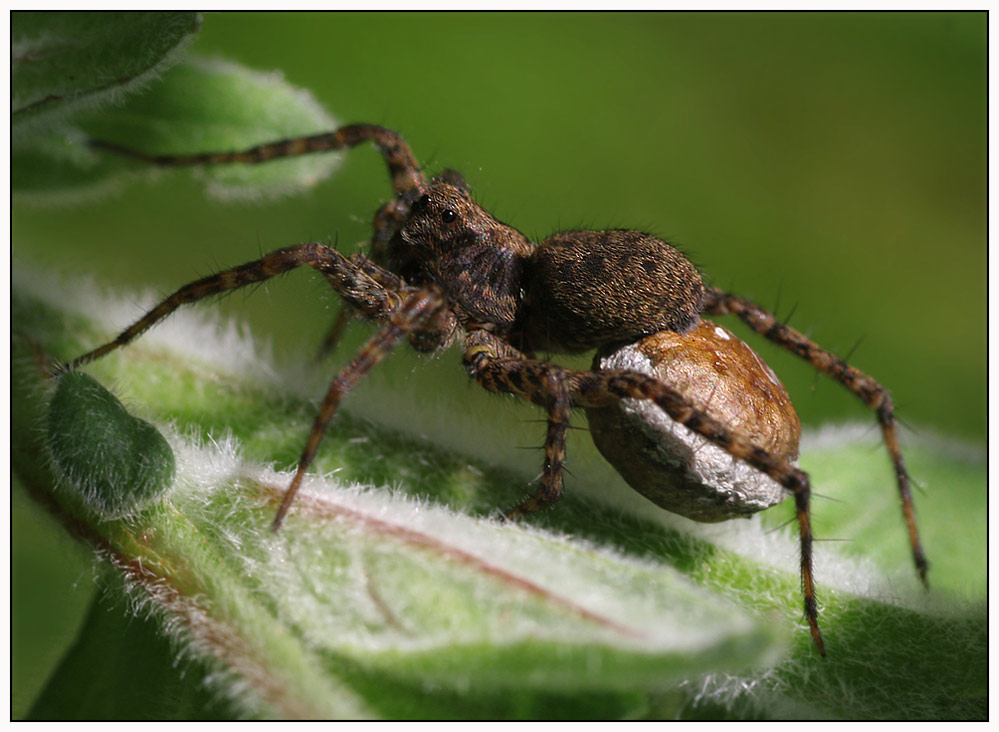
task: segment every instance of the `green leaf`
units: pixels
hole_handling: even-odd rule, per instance
[[[150,607],[193,656],[225,669],[219,693],[228,696],[247,688],[241,707],[254,716],[356,717],[411,708],[398,688],[421,689],[429,683],[465,700],[464,716],[479,716],[481,698],[564,695],[588,688],[604,700],[596,716],[621,716],[636,705],[636,694],[646,697],[713,668],[734,671],[773,660],[782,645],[771,625],[667,565],[623,555],[610,547],[450,509],[376,487],[311,476],[279,535],[268,529],[290,475],[265,467],[302,438],[312,407],[290,387],[301,375],[278,376],[249,344],[209,331],[182,313],[173,321],[182,331],[157,332],[93,366],[105,381],[129,384],[128,399],[154,414],[177,456],[177,476],[164,500],[125,520],[95,521],[74,513],[52,489],[37,448],[18,444],[18,472],[39,495],[60,502],[55,509],[125,577],[131,594]],[[23,335],[47,353],[73,353],[103,330],[100,317],[123,306],[60,286],[58,300],[44,297],[54,286],[42,283],[18,291],[13,317]],[[407,449],[387,458],[400,468],[413,469],[412,455],[419,453],[450,476],[495,495],[494,482],[514,482],[514,477],[408,440]],[[347,414],[317,463],[328,471],[339,453],[358,444]],[[20,390],[37,394],[38,366],[19,369]],[[226,425],[216,430],[188,410],[194,402]],[[224,363],[232,356],[247,366],[234,375]],[[383,451],[387,439],[374,431],[370,449]],[[35,408],[15,408],[19,423],[30,419]],[[397,691],[384,694],[381,679]]]
[[[195,661],[185,660],[178,665],[175,646],[163,633],[160,623],[144,615],[137,617],[119,600],[113,605],[97,600],[92,603],[77,641],[63,659],[29,712],[28,720],[95,720],[128,719],[136,720],[229,719],[239,716],[241,710],[213,691],[206,678],[209,669]]]
[[[11,16],[11,86],[12,132],[16,139],[28,136],[77,111],[120,101],[123,96],[147,85],[174,61],[176,52],[200,29],[200,14],[191,12],[13,12]]]
[[[114,395],[85,373],[69,372],[59,377],[59,384],[51,401],[48,418],[48,445],[56,465],[71,487],[102,518],[118,518],[134,513],[160,496],[173,480],[175,471],[174,455],[163,436],[149,423],[130,414]],[[101,470],[94,470],[94,465],[101,465]]]
[[[127,398],[152,416],[177,454],[178,473],[165,501],[124,522],[64,518],[71,531],[92,544],[125,578],[129,589],[198,660],[225,669],[216,693],[239,698],[244,715],[285,717],[426,716],[542,716],[542,707],[572,712],[572,698],[586,698],[591,716],[677,716],[899,718],[985,718],[987,626],[983,594],[965,578],[985,575],[981,532],[958,532],[947,546],[966,567],[954,590],[922,594],[912,572],[852,559],[842,545],[819,543],[816,571],[829,659],[819,658],[802,623],[793,533],[774,533],[757,520],[705,526],[675,521],[642,501],[635,510],[622,501],[613,513],[583,497],[567,496],[545,519],[561,533],[490,521],[497,497],[523,477],[340,414],[325,442],[311,476],[279,535],[267,528],[291,475],[266,466],[293,467],[315,409],[299,392],[321,393],[326,380],[275,365],[236,333],[182,311],[135,343],[91,366],[104,383],[128,384]],[[141,312],[133,297],[120,301],[22,271],[16,272],[12,314],[15,332],[14,466],[41,501],[57,500],[41,449],[27,436],[45,402],[38,362],[40,349],[68,358],[98,344]],[[837,429],[806,439],[803,463],[818,484],[865,512],[858,536],[848,522],[836,523],[839,538],[895,535],[897,556],[907,555],[889,474],[864,481],[872,445],[853,429]],[[931,437],[907,444],[907,454],[949,490],[932,492],[921,504],[924,542],[933,558],[939,536],[954,535],[952,516],[984,516],[985,459],[976,449]],[[608,472],[583,460],[578,494],[607,489]],[[817,501],[815,526],[827,537],[823,502]],[[949,512],[933,511],[936,500],[960,503]],[[783,504],[767,522],[780,521]]]
[[[128,398],[156,417],[178,457],[178,475],[164,502],[127,521],[71,524],[125,575],[128,585],[196,658],[225,669],[220,695],[248,688],[239,708],[255,716],[543,716],[542,708],[570,713],[583,690],[591,716],[675,716],[903,718],[983,718],[987,628],[982,594],[921,593],[909,567],[894,577],[891,566],[853,560],[835,544],[820,544],[816,569],[829,659],[819,659],[802,623],[793,534],[773,534],[757,520],[698,527],[647,507],[610,513],[590,501],[569,495],[547,518],[560,534],[488,519],[504,489],[522,477],[339,414],[317,459],[316,471],[338,470],[336,478],[311,476],[280,534],[267,530],[291,473],[276,473],[266,465],[293,466],[314,414],[300,390],[320,394],[325,381],[270,364],[250,342],[182,311],[134,344],[92,365],[103,382],[128,384]],[[11,317],[19,332],[65,359],[98,344],[143,309],[18,271]],[[869,463],[870,444],[852,430],[830,430],[806,440],[804,463],[817,483],[866,510],[861,530],[896,537],[896,555],[906,556],[888,469]],[[984,457],[931,437],[907,446],[914,466],[930,466],[964,516],[976,515],[984,498]],[[14,452],[17,473],[42,496],[54,495],[37,449],[18,437]],[[982,535],[972,531],[949,545],[968,566],[958,584],[983,573],[984,557],[973,557]],[[924,542],[933,557],[938,536],[955,533],[924,510]],[[816,526],[850,539],[856,529],[816,508]],[[607,473],[589,465],[578,482],[581,493],[606,485]],[[17,375],[15,394],[37,394],[33,366]],[[15,427],[33,418],[15,402]],[[417,496],[385,490],[386,480]],[[781,521],[782,505],[767,522]]]
[[[40,202],[85,200],[138,177],[151,178],[180,171],[164,169],[110,152],[98,152],[87,147],[88,138],[111,142],[151,155],[241,150],[261,143],[333,130],[337,124],[306,91],[287,83],[280,74],[255,72],[234,64],[220,61],[189,59],[175,67],[145,93],[131,97],[121,106],[87,113],[74,120],[74,127],[41,137],[15,150],[12,157],[12,187],[20,200]],[[208,193],[224,198],[247,198],[282,195],[309,187],[331,174],[341,158],[336,152],[275,161],[267,165],[230,165],[194,170],[205,181]]]

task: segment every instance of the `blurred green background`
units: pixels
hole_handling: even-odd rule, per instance
[[[230,59],[261,70],[277,70],[312,93],[341,122],[374,122],[401,131],[430,171],[446,166],[463,170],[478,198],[498,217],[538,240],[561,228],[641,228],[679,244],[712,281],[792,316],[790,323],[841,355],[863,339],[850,361],[890,387],[902,420],[921,433],[941,432],[984,445],[986,425],[986,17],[985,13],[629,14],[225,14],[207,14],[191,53]],[[188,174],[171,175],[84,207],[48,209],[14,205],[14,258],[38,267],[93,274],[101,281],[164,292],[203,274],[288,244],[337,236],[342,246],[367,238],[371,213],[390,190],[375,151],[361,148],[348,154],[338,175],[304,195],[278,201],[230,204],[209,199]],[[14,714],[23,713],[72,634],[92,590],[85,554],[50,534],[44,519],[16,493],[14,519]],[[311,356],[335,302],[322,280],[302,271],[246,297],[228,297],[220,306],[272,335],[280,352]],[[792,357],[747,337],[784,380],[806,426],[851,419],[874,421],[857,401]],[[427,367],[444,387],[462,380],[453,354]]]

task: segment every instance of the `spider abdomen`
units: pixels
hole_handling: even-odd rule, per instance
[[[586,409],[593,442],[631,487],[665,509],[701,522],[715,522],[747,516],[776,504],[787,495],[780,484],[675,421],[650,401],[623,399],[611,406]],[[705,319],[684,336],[667,330],[633,343],[601,350],[594,357],[593,370],[629,370],[652,376],[681,393],[692,405],[738,434],[742,434],[775,457],[793,464],[797,457],[801,429],[798,417],[781,381],[753,350],[728,330]]]
[[[630,341],[648,334],[664,330],[687,332],[697,321],[703,304],[704,288],[699,273],[683,254],[662,240],[638,231],[613,230],[609,231],[569,231],[556,234],[540,244],[528,260],[525,275],[525,317],[522,323],[523,342],[528,350],[576,353],[593,349],[608,343]]]

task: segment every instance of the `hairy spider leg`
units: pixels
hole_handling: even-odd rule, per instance
[[[388,244],[410,213],[410,203],[398,196],[381,206],[374,216],[374,228],[369,247],[371,262],[375,264],[370,268],[384,274],[392,274],[383,267],[391,265],[388,261]],[[350,321],[354,318],[355,312],[343,302],[340,307],[316,354],[315,361],[322,361],[334,351]],[[378,279],[380,275],[368,271],[370,275]],[[391,286],[388,282],[382,283]]]
[[[352,309],[341,302],[337,309],[333,322],[328,330],[315,354],[314,361],[318,363],[324,360],[334,352],[342,337],[347,327],[354,318],[354,313]]]
[[[511,520],[527,514],[557,501],[563,490],[563,469],[565,465],[566,447],[566,440],[572,403],[567,387],[563,383],[558,381],[556,374],[550,373],[544,376],[543,400],[548,413],[546,437],[544,447],[545,460],[541,480],[541,488],[537,493],[518,506],[506,512],[505,518]]]
[[[410,204],[427,185],[427,180],[409,146],[398,133],[376,125],[366,124],[354,124],[339,128],[333,132],[275,141],[236,152],[210,152],[185,155],[151,155],[109,141],[91,140],[90,146],[153,164],[173,167],[228,164],[232,163],[255,164],[277,159],[350,148],[368,141],[374,142],[385,160],[397,197],[383,205],[375,215],[373,236],[370,245],[373,260],[379,264],[387,264],[387,246],[392,237],[409,214]],[[333,351],[354,314],[350,307],[344,306],[338,312],[317,353],[316,359],[320,360]],[[463,182],[459,174],[447,170],[454,178]]]
[[[427,180],[409,146],[399,134],[378,125],[354,124],[342,127],[332,132],[303,137],[279,140],[235,152],[209,152],[184,155],[151,155],[110,141],[90,140],[90,146],[156,165],[175,167],[229,164],[257,164],[277,159],[350,148],[370,140],[377,146],[388,168],[396,198],[384,204],[375,214],[373,235],[370,244],[371,258],[376,264],[391,267],[388,244],[409,215],[411,202],[427,187]],[[353,314],[349,307],[344,307],[338,313],[315,358],[321,359],[334,350]],[[441,178],[466,189],[467,185],[459,172],[448,169],[442,172]]]
[[[91,140],[91,146],[153,164],[165,166],[189,166],[234,163],[256,164],[277,159],[350,148],[368,141],[374,142],[386,162],[396,194],[414,199],[417,193],[426,187],[427,181],[409,146],[399,134],[377,125],[367,124],[351,124],[331,132],[302,137],[284,139],[233,152],[209,152],[186,155],[150,155],[109,141]]]
[[[565,465],[566,441],[572,402],[567,386],[559,380],[560,369],[551,367],[545,370],[548,365],[523,358],[506,358],[490,357],[484,346],[472,346],[465,350],[465,362],[472,375],[485,389],[496,392],[512,392],[547,409],[547,428],[544,450],[545,459],[539,488],[534,495],[504,513],[504,519],[512,520],[553,504],[561,497],[564,485],[563,470]]]
[[[684,399],[682,395],[664,383],[639,372],[620,370],[598,371],[578,371],[566,369],[547,362],[528,358],[487,331],[477,330],[469,334],[463,358],[467,370],[478,383],[489,391],[514,394],[549,409],[549,428],[546,443],[546,464],[541,488],[535,496],[509,512],[508,517],[521,515],[554,502],[559,497],[562,487],[561,467],[564,460],[566,429],[553,428],[552,423],[561,419],[561,395],[566,389],[570,398],[569,406],[605,406],[621,398],[652,400],[675,421],[702,435],[714,444],[769,476],[794,494],[800,541],[800,569],[805,614],[812,637],[821,655],[825,656],[824,643],[818,623],[818,611],[813,574],[813,537],[810,518],[810,481],[807,474],[785,461],[779,460]],[[559,474],[557,479],[552,473],[556,466]]]
[[[431,333],[435,327],[452,328],[452,321],[447,318],[433,319],[444,307],[444,296],[435,289],[420,289],[408,287],[396,276],[381,270],[360,255],[348,258],[322,243],[307,243],[275,251],[260,259],[205,277],[182,287],[162,301],[111,341],[69,362],[62,370],[71,370],[93,361],[130,342],[183,305],[266,280],[301,266],[310,266],[324,274],[331,286],[351,305],[367,318],[388,321],[333,381],[318,415],[298,465],[298,469],[274,522],[274,530],[278,528],[318,447],[339,402],[370,368],[381,360],[401,338],[420,331]],[[381,282],[392,283],[395,287],[387,286]]]
[[[907,526],[914,563],[921,582],[928,589],[928,561],[921,546],[909,483],[909,478],[899,444],[893,403],[886,389],[878,382],[818,345],[796,330],[778,321],[774,315],[750,300],[713,288],[708,288],[704,312],[716,315],[736,315],[756,332],[807,361],[816,369],[839,382],[876,413],[892,463],[901,500],[903,516]]]
[[[274,251],[261,258],[205,277],[183,286],[161,302],[112,340],[69,362],[65,368],[72,369],[93,361],[120,347],[124,346],[181,306],[212,296],[264,281],[302,266],[310,266],[326,274],[339,268],[350,268],[349,260],[332,248],[319,243],[306,243]]]
[[[317,414],[307,442],[300,459],[295,475],[284,496],[272,525],[272,530],[278,531],[298,491],[305,473],[318,450],[327,428],[344,396],[352,390],[369,370],[387,356],[400,340],[421,326],[437,311],[445,305],[443,295],[435,289],[422,289],[410,294],[400,306],[387,313],[387,322],[364,344],[351,363],[340,371],[333,381]]]

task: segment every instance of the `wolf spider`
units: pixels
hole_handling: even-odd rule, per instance
[[[628,230],[559,232],[537,245],[475,203],[461,175],[450,170],[428,180],[401,135],[373,124],[353,124],[325,134],[264,144],[241,152],[152,156],[103,141],[92,146],[161,166],[250,163],[375,143],[387,165],[396,195],[376,211],[369,253],[347,256],[320,242],[288,247],[181,287],[113,340],[69,362],[68,368],[78,367],[123,346],[182,305],[268,279],[304,265],[320,271],[353,313],[382,325],[334,379],[317,414],[296,471],[273,522],[275,531],[281,525],[341,399],[404,338],[420,352],[433,352],[461,342],[466,372],[488,391],[514,394],[547,410],[544,468],[537,493],[506,513],[507,518],[519,517],[556,501],[562,492],[566,436],[572,408],[608,406],[622,399],[651,400],[675,420],[771,478],[793,494],[800,534],[800,566],[805,615],[816,647],[825,656],[813,580],[809,476],[785,459],[778,459],[690,401],[675,388],[642,373],[626,370],[574,371],[535,357],[534,353],[579,353],[641,338],[667,329],[683,334],[695,327],[701,315],[736,315],[757,333],[794,353],[846,387],[876,413],[893,465],[916,568],[925,586],[928,565],[918,538],[906,469],[899,447],[893,404],[885,388],[748,300],[704,284],[694,266],[674,247],[648,234]],[[342,314],[329,339],[334,341],[346,320]]]

